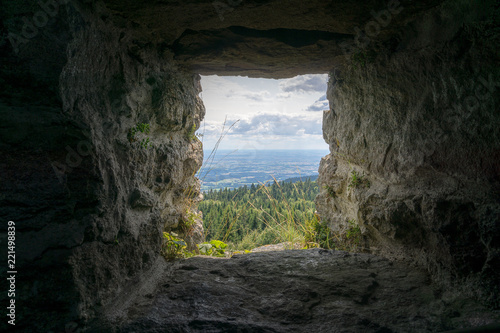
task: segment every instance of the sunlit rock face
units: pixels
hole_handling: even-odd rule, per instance
[[[493,31],[494,25],[476,23],[490,15],[494,8],[448,3],[409,25],[410,32],[404,29],[398,50],[381,49],[360,60],[353,57],[349,65],[331,75],[327,94],[331,108],[324,113],[323,127],[325,140],[329,143],[331,153],[321,161],[319,182],[322,190],[315,203],[323,221],[338,231],[346,227],[349,220],[358,223],[363,230],[365,251],[416,263],[428,268],[436,278],[444,282],[467,281],[464,288],[498,307],[500,212],[500,148],[499,82],[498,51],[492,47],[498,38]],[[354,184],[353,171],[362,177],[358,185]]]
[[[325,114],[324,133],[332,153],[320,165],[320,183],[335,190],[335,198],[322,193],[316,202],[323,221],[336,228],[350,219],[362,225],[367,251],[428,266],[435,276],[469,277],[474,290],[483,290],[482,299],[495,299],[498,259],[498,178],[499,171],[498,80],[498,42],[489,2],[462,7],[441,1],[232,1],[219,8],[211,1],[73,1],[43,2],[43,6],[28,0],[2,3],[0,57],[0,145],[4,158],[0,164],[0,217],[17,222],[18,307],[24,309],[18,328],[34,331],[61,331],[100,316],[133,282],[142,281],[152,290],[149,274],[160,274],[165,264],[160,254],[163,230],[182,230],[182,222],[194,215],[200,186],[194,176],[202,161],[202,146],[192,135],[204,115],[198,73],[280,78],[300,74],[332,72],[328,94],[332,109]],[[369,187],[348,188],[351,169],[359,171],[371,182]],[[200,222],[191,236],[194,244],[201,238]],[[140,124],[149,124],[148,133],[137,130]],[[366,29],[366,37],[357,33]]]
[[[146,47],[135,49],[116,32],[102,24],[78,34],[68,50],[70,57],[61,74],[60,87],[64,113],[73,120],[84,125],[93,152],[89,157],[95,183],[88,180],[78,186],[93,186],[96,202],[95,213],[87,216],[86,237],[81,245],[73,251],[72,261],[77,275],[86,283],[79,288],[81,295],[95,302],[104,302],[107,298],[123,291],[121,285],[127,277],[151,265],[159,253],[162,231],[178,227],[196,207],[199,196],[199,181],[193,176],[202,164],[201,142],[194,137],[192,128],[198,128],[205,111],[199,96],[199,76],[181,71],[171,64],[160,61],[157,50]],[[105,254],[106,264],[92,260]],[[147,124],[149,128],[142,131],[137,129],[140,124]]]

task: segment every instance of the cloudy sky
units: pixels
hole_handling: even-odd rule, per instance
[[[329,109],[325,94],[328,75],[324,75],[305,75],[292,78],[279,80],[236,77],[202,76],[201,82],[203,91],[200,95],[204,102],[206,109],[206,117],[197,133],[203,135],[204,150],[211,150],[220,136],[225,120],[225,135],[218,149],[312,149],[325,150],[329,149],[322,137],[321,126],[323,110]]]

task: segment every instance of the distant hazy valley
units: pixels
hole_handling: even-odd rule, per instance
[[[214,156],[210,157],[210,151],[204,151],[204,163],[202,168],[198,174],[198,178],[202,181],[202,190],[205,191],[212,189],[233,188],[237,188],[241,186],[267,182],[273,180],[273,177],[279,180],[285,180],[290,178],[314,176],[318,176],[318,170],[320,159],[329,153],[325,150],[239,150],[235,151],[227,150],[218,150]]]

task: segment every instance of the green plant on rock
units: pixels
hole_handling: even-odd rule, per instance
[[[165,240],[162,246],[161,252],[164,257],[168,260],[172,260],[178,258],[184,257],[186,252],[187,245],[184,240],[180,239],[178,235],[174,233],[163,232],[163,237],[164,235]]]
[[[150,147],[151,145],[150,139],[148,138],[143,139],[140,143],[139,143],[141,147],[145,148],[146,149]]]
[[[304,239],[302,244],[302,249],[319,248],[320,246],[319,242],[318,242],[316,230],[315,228],[317,223],[317,219],[315,216],[313,219],[305,221],[304,226],[302,226],[302,230],[304,235]]]
[[[328,225],[320,222],[319,219],[315,218],[307,223],[307,227],[309,228],[306,239],[310,244],[306,248],[317,247],[328,249],[332,249],[351,252],[355,252],[359,249],[361,242],[361,230],[358,224],[353,220],[348,220],[348,226],[338,231],[331,230]]]
[[[357,252],[360,246],[361,242],[361,230],[358,224],[353,220],[349,220],[346,228],[339,232],[333,234],[336,240],[335,245],[336,243],[335,249],[340,250],[351,252]]]
[[[352,245],[359,246],[361,239],[361,231],[359,225],[353,220],[348,220],[349,226],[346,233],[346,239],[349,240]]]
[[[197,128],[195,124],[194,123],[187,133],[187,137],[189,141],[192,141],[197,140],[197,137],[195,133]]]
[[[191,210],[191,208],[187,207],[178,222],[178,226],[175,229],[180,235],[183,239],[188,240],[191,245],[193,241],[192,237],[196,237],[196,232],[197,230],[196,225],[199,217],[195,210]],[[188,247],[191,250],[193,250],[192,245]]]
[[[138,142],[141,147],[146,149],[150,147],[151,143],[149,137],[146,137],[139,141],[136,134],[141,133],[147,136],[150,132],[150,125],[146,123],[139,123],[134,127],[130,128],[127,135],[127,138],[130,143]]]
[[[195,224],[198,217],[198,215],[189,208],[186,208],[185,212],[183,215],[181,223],[181,229],[182,229],[184,233],[188,233],[191,229],[192,230]]]
[[[360,175],[357,171],[353,170],[351,173],[351,179],[348,187],[353,187],[355,188],[361,185],[362,184],[363,176]]]
[[[322,187],[325,189],[326,189],[330,197],[335,198],[336,196],[335,190],[330,186],[326,185]]]
[[[200,254],[204,255],[220,257],[224,257],[226,255],[225,253],[225,249],[229,246],[225,243],[221,241],[217,240],[211,240],[210,242],[206,242],[199,244],[198,243],[198,247]]]
[[[149,134],[150,132],[150,128],[149,124],[145,123],[138,123],[136,127],[138,131],[145,134]]]
[[[356,171],[352,169],[351,173],[351,177],[350,182],[348,186],[350,188],[366,187],[370,187],[370,183],[368,179],[367,179],[362,175]]]
[[[325,224],[320,222],[319,218],[316,215],[314,218],[306,222],[306,227],[308,231],[307,233],[306,240],[309,248],[318,247],[326,249],[335,249],[335,244],[332,237],[332,232],[329,227]]]

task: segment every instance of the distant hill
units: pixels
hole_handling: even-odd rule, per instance
[[[296,178],[293,182],[310,177],[314,177],[317,172],[321,158],[325,155],[325,151],[289,150],[258,151],[252,150],[230,151],[224,151],[222,150],[217,152],[216,158],[204,161],[203,169],[196,175],[202,182],[202,191],[206,192],[211,189],[238,188],[247,185],[267,183],[273,183],[273,177],[280,181]]]

